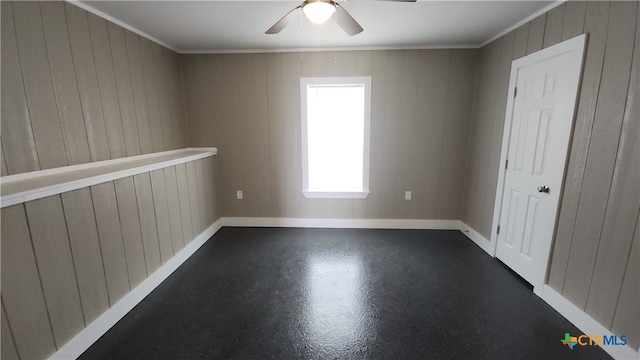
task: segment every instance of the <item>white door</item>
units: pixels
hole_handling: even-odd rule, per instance
[[[507,149],[504,161],[504,173],[500,215],[497,232],[497,257],[535,287],[543,285],[556,221],[573,121],[573,117],[582,61],[582,51],[565,50],[567,44],[558,44],[556,49],[550,48],[515,61],[512,66],[512,94],[510,123],[503,142],[503,154]],[[572,40],[584,46],[584,35],[581,41]]]

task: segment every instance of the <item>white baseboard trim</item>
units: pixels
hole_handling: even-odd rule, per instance
[[[584,333],[584,334],[603,335],[613,335],[610,330],[605,327],[592,318],[578,307],[548,285],[544,285],[542,291],[541,298]],[[637,350],[628,345],[623,346],[617,345],[604,345],[599,346],[615,359],[640,359],[640,350]],[[560,341],[562,334],[557,334],[560,336],[558,341]]]
[[[477,245],[491,256],[495,258],[495,246],[491,242],[491,241],[486,238],[474,229],[462,221],[458,221],[461,223],[459,230],[462,232]]]
[[[470,226],[460,220],[443,220],[437,219],[433,220],[415,219],[329,219],[307,218],[280,218],[258,217],[222,217],[223,226],[248,227],[288,227],[311,228],[359,228],[382,229],[425,229],[448,230],[459,230],[469,238],[477,245],[491,256],[495,258],[495,247],[491,242]]]
[[[490,255],[494,257],[495,251],[489,240],[460,220],[381,219],[323,219],[301,218],[260,218],[224,217],[219,219],[196,238],[154,273],[52,355],[50,359],[76,359],[167,278],[223,226],[258,227],[338,228],[406,229],[426,229],[459,230]],[[610,331],[550,287],[544,284],[541,294],[541,298],[568,320],[586,334],[610,334]],[[615,359],[640,359],[638,351],[628,346],[605,345],[601,347]]]
[[[409,219],[328,219],[306,218],[283,218],[249,217],[222,217],[223,226],[252,227],[289,227],[312,228],[360,228],[383,229],[430,229],[453,230],[459,230],[462,223],[458,220],[431,220]]]
[[[214,235],[222,226],[223,221],[221,218],[194,239],[177,254],[145,280],[84,329],[52,355],[49,359],[76,359],[149,294],[168,277],[194,253]]]

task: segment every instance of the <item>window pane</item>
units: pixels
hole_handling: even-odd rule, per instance
[[[364,128],[364,113],[365,89],[363,85],[350,85],[318,86],[310,85],[307,89],[308,170],[309,190],[338,191],[363,191]]]

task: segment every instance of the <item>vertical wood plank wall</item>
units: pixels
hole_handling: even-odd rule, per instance
[[[216,197],[216,164],[213,156],[204,159],[84,188],[2,209],[2,297],[2,359],[37,359],[48,357],[158,269],[220,217]],[[1,5],[2,137],[1,144],[2,176],[38,170],[189,147],[179,55],[134,33],[66,2],[19,2],[3,1]]]
[[[8,207],[2,209],[2,259],[2,358],[41,359],[49,356],[153,273],[220,217],[215,198],[216,174],[215,156],[163,169],[175,177],[171,186],[163,170],[128,177]],[[189,237],[183,237],[182,229],[175,233],[166,216],[167,207],[180,210],[180,203],[196,210],[197,222],[188,221]],[[184,179],[184,191],[178,191],[175,179],[176,167],[181,167]],[[177,198],[167,204],[168,192],[173,192]],[[193,169],[188,175],[184,169]]]
[[[465,160],[476,68],[476,50],[410,50],[406,51],[362,51],[252,54],[206,55],[186,55],[182,57],[186,104],[191,146],[216,146],[219,150],[221,208],[224,216],[351,218],[458,219],[461,214]],[[300,146],[300,105],[299,78],[306,76],[372,76],[372,90],[370,196],[364,200],[305,199],[302,193]],[[412,201],[403,200],[406,189],[414,192]],[[244,190],[244,200],[236,200],[236,190]]]
[[[637,2],[577,2],[570,1],[537,18],[482,48],[479,55],[478,74],[469,143],[467,173],[462,220],[489,239],[492,231],[491,227],[511,60],[515,59],[583,33],[589,34],[585,57],[584,70],[557,229],[551,256],[548,284],[607,328],[618,334],[626,334],[632,348],[640,347],[640,293],[638,289],[640,274],[638,270],[640,226],[639,218],[640,206],[639,94],[640,54],[640,9]]]
[[[58,1],[45,2],[1,1],[2,105],[2,175],[10,175],[37,170],[188,147],[187,127],[184,112],[179,55],[116,25],[66,2]]]

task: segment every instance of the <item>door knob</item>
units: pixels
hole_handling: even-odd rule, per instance
[[[538,192],[545,193],[549,193],[550,189],[549,187],[545,185],[546,186],[539,186],[537,189]]]

